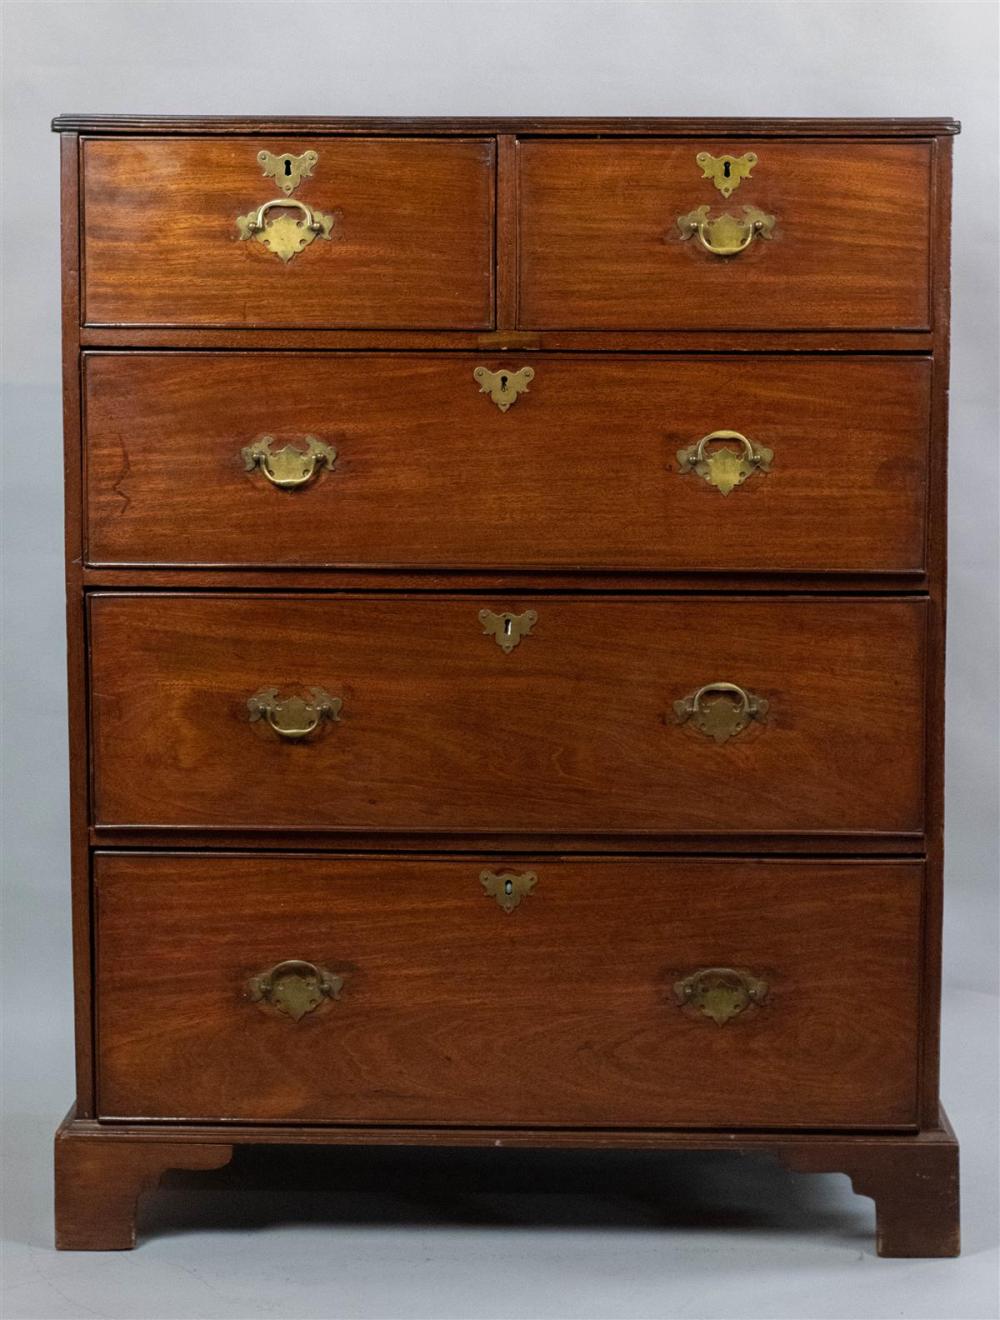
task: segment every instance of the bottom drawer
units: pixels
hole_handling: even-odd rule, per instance
[[[290,856],[106,855],[96,857],[99,1116],[363,1124],[709,1127],[907,1127],[915,1122],[922,865],[911,862],[882,863],[608,858],[456,859]]]

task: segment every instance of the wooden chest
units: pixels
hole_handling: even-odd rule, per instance
[[[803,1171],[845,1171],[876,1204],[883,1255],[948,1255],[958,1251],[957,1146],[938,1101],[950,155],[954,121],[229,120],[62,117],[66,479],[78,1097],[56,1140],[57,1244],[70,1249],[132,1246],[137,1195],[169,1168],[219,1168],[238,1144],[267,1142],[762,1150]]]

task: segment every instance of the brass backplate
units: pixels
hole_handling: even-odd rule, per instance
[[[343,699],[331,697],[323,688],[308,687],[306,698],[295,694],[287,698],[279,699],[277,687],[264,687],[246,701],[250,723],[264,719],[274,731],[286,740],[297,741],[305,738],[317,730],[323,720],[338,722]]]
[[[336,460],[337,451],[311,435],[304,437],[305,452],[290,444],[278,449],[273,448],[275,441],[272,436],[264,435],[259,437],[241,451],[246,470],[252,472],[259,467],[269,482],[279,488],[289,490],[308,485],[323,467],[332,469]]]
[[[480,875],[480,881],[487,895],[493,898],[506,914],[510,914],[534,888],[537,882],[537,875],[533,872],[518,874],[508,872],[496,873],[490,870],[483,870]]]
[[[719,681],[705,685],[690,695],[673,703],[677,723],[688,723],[720,745],[743,731],[754,720],[763,720],[769,709],[769,701],[733,683]]]
[[[700,970],[674,983],[674,992],[680,1005],[691,1007],[712,1020],[721,1027],[744,1012],[753,1004],[762,1004],[768,989],[766,982],[743,971],[722,967],[713,967]]]
[[[699,152],[696,157],[697,164],[703,169],[702,177],[711,179],[722,196],[727,198],[737,189],[744,178],[750,178],[753,166],[757,164],[758,158],[755,153],[747,153],[740,157],[729,155],[716,157],[706,152]]]
[[[717,431],[703,437],[698,443],[677,451],[678,469],[681,473],[693,472],[726,497],[756,471],[770,472],[774,455],[770,448],[752,443],[743,435],[734,431]],[[740,453],[726,447],[712,449],[708,447],[727,440],[736,440],[740,445]]]
[[[687,214],[678,217],[677,224],[681,239],[686,240],[695,236],[703,247],[714,256],[725,258],[733,257],[748,248],[755,238],[771,239],[776,222],[774,217],[753,206],[742,206],[742,218],[735,217],[727,212],[715,218],[710,218],[708,205],[701,205]]]
[[[338,999],[344,983],[342,978],[314,964],[299,960],[287,960],[258,975],[250,978],[247,988],[249,998],[255,1002],[266,1002],[283,1015],[297,1022],[320,1006],[327,999]]]
[[[286,201],[282,198],[269,201],[257,209],[237,218],[236,223],[241,240],[253,239],[285,263],[309,246],[317,238],[330,239],[338,215],[325,213],[293,200]],[[273,218],[268,218],[267,212],[277,207],[281,213]],[[288,213],[290,209],[299,210],[299,219]]]

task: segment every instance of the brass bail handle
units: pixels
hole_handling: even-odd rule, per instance
[[[761,461],[761,455],[756,451],[752,442],[743,434],[735,431],[727,430],[719,430],[710,433],[701,438],[695,447],[692,462],[704,461],[706,446],[711,443],[733,440],[740,444],[747,461],[755,465]]]
[[[279,700],[277,687],[262,688],[247,701],[250,723],[264,719],[275,733],[288,741],[298,741],[306,738],[317,730],[323,720],[338,721],[343,699],[330,697],[323,688],[309,687],[307,698],[295,696]]]
[[[304,452],[291,444],[279,449],[274,448],[275,441],[272,436],[265,434],[241,450],[247,472],[259,469],[271,484],[282,490],[294,490],[309,484],[323,467],[332,469],[337,457],[337,450],[311,435],[305,437],[306,448]]]
[[[311,962],[290,958],[251,978],[247,984],[247,996],[254,1002],[266,1002],[283,1014],[297,1021],[320,1006],[324,999],[337,999],[344,984],[343,978]]]
[[[774,451],[762,445],[756,445],[743,434],[733,430],[718,430],[705,435],[696,444],[677,450],[678,469],[681,474],[693,472],[726,496],[756,472],[770,472]],[[740,447],[741,453],[728,448],[708,450],[709,445],[720,444],[727,441],[735,441]]]
[[[310,207],[300,200],[287,197],[280,197],[268,201],[262,204],[257,211],[255,217],[249,220],[247,228],[252,234],[265,228],[265,216],[268,210],[274,207],[290,209],[297,209],[301,212],[307,228],[315,233],[321,232],[323,228],[322,224],[316,219]]]
[[[764,1002],[768,992],[767,982],[743,970],[725,967],[711,967],[702,969],[674,983],[674,993],[681,1007],[689,1007],[712,1020],[721,1027],[753,1006]]]
[[[700,714],[700,704],[702,699],[706,694],[715,692],[732,694],[738,698],[740,713],[749,716],[756,707],[756,700],[747,691],[737,684],[719,681],[706,684],[697,690],[689,700],[693,714]]]
[[[724,681],[715,681],[703,685],[692,694],[674,702],[674,710],[678,724],[690,722],[699,732],[721,744],[743,731],[754,720],[762,720],[769,710],[769,702],[736,684]],[[705,704],[704,698],[713,693],[725,694],[737,698],[736,702],[720,701]]]
[[[771,239],[776,219],[754,206],[742,206],[742,219],[726,213],[714,219],[709,218],[709,205],[702,205],[687,214],[678,217],[677,223],[682,241],[696,236],[703,249],[715,256],[726,258],[735,256],[747,249],[756,238]]]

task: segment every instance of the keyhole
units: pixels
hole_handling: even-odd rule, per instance
[[[504,619],[504,636],[510,636],[512,632],[512,619]]]
[[[284,162],[284,173],[286,177],[290,177],[292,172],[291,161],[287,159]],[[728,166],[727,171],[728,173]]]
[[[723,169],[723,173],[724,177],[728,179],[731,174],[731,164],[728,160],[724,162]]]
[[[506,374],[501,374],[500,380],[501,386],[501,391],[504,392],[507,390],[509,376]]]
[[[508,879],[504,884],[504,891],[506,895],[511,895],[513,892],[513,886],[512,881]]]

